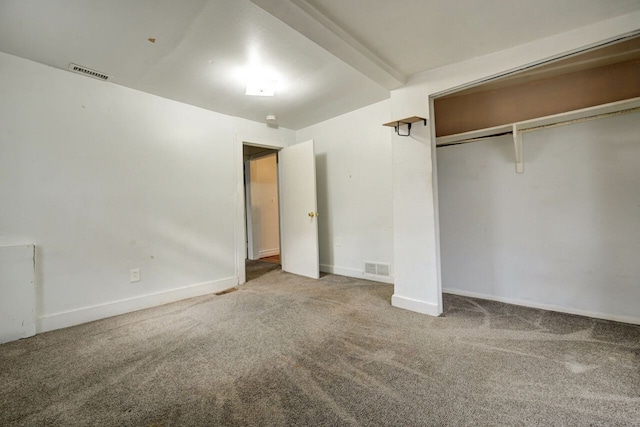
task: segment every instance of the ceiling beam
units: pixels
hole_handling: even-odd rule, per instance
[[[369,78],[389,90],[395,89],[402,86],[406,83],[407,77],[387,63],[313,6],[306,0],[250,0],[256,5],[286,24]]]

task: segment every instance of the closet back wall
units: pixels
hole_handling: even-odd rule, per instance
[[[640,184],[640,113],[629,114],[527,133],[523,135],[525,174],[515,174],[513,163],[513,141],[510,135],[467,144],[437,148],[443,291],[635,323],[640,323],[638,304],[640,300]]]

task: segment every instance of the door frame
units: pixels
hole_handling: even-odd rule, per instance
[[[244,160],[244,156],[243,155],[244,178],[245,200],[245,226],[246,258],[249,259],[254,259],[253,242],[253,219],[251,201],[251,195],[252,189],[250,180],[251,178],[250,169],[251,163],[251,159]]]
[[[246,281],[245,259],[247,252],[246,229],[245,231],[246,217],[245,183],[243,147],[245,145],[275,150],[277,152],[287,147],[287,144],[278,141],[266,140],[261,138],[237,136],[236,141],[235,160],[236,172],[236,207],[235,236],[235,262],[236,276],[238,280],[238,285],[243,285]],[[280,217],[280,233],[282,233],[282,223]],[[281,199],[279,196],[279,209],[281,209]],[[280,181],[279,172],[278,170],[278,182]],[[284,256],[281,249],[281,258]]]
[[[253,260],[258,259],[256,255],[260,252],[256,252],[254,247],[253,228],[253,222],[251,200],[253,190],[251,182],[251,162],[255,160],[274,155],[276,159],[276,187],[278,194],[278,234],[280,238],[280,206],[279,200],[280,186],[279,180],[280,178],[280,174],[278,166],[278,157],[279,151],[273,150],[272,151],[255,154],[248,158],[244,163],[244,169],[245,179],[244,183],[245,187],[245,213],[246,229],[247,259]]]
[[[529,69],[577,55],[640,36],[640,29],[621,34],[585,45],[541,59],[526,63],[472,80],[444,88],[434,92],[427,92],[427,105],[429,121],[432,161],[432,183],[434,203],[436,246],[436,264],[438,301],[439,311],[443,312],[443,293],[440,226],[440,214],[438,188],[437,155],[437,146],[435,126],[436,122],[435,107],[435,100],[441,97],[503,79]]]

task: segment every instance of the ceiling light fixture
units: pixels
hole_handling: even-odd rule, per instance
[[[245,95],[260,96],[274,96],[277,84],[276,80],[267,79],[263,78],[252,77],[248,82],[246,88]]]

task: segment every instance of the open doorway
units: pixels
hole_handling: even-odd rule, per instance
[[[245,264],[246,280],[249,281],[281,267],[280,234],[280,219],[278,185],[278,171],[277,150],[243,144],[243,151],[245,207],[245,227],[246,245]]]
[[[246,263],[249,256],[247,232],[247,212],[254,213],[253,209],[247,210],[245,165],[244,150],[245,146],[254,148],[259,147],[260,151],[267,150],[276,151],[278,200],[275,204],[278,208],[280,265],[283,271],[315,279],[319,278],[318,222],[314,140],[310,140],[285,147],[267,143],[253,143],[239,138],[236,152],[237,156],[237,188],[236,257],[236,270],[239,284],[246,283]],[[252,157],[262,157],[256,153],[247,156]],[[258,249],[258,261],[261,254]],[[272,153],[265,151],[265,155]]]

